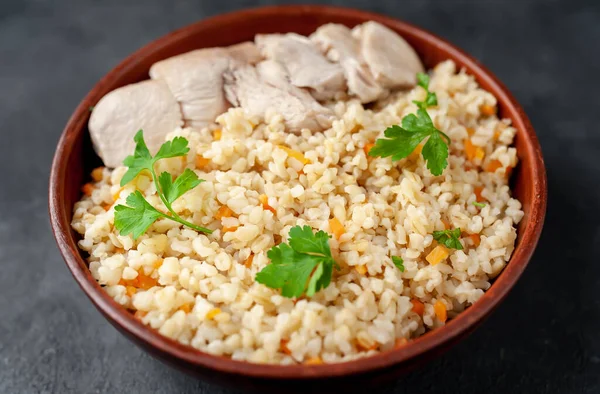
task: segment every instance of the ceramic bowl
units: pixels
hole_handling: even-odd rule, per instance
[[[445,40],[414,26],[383,15],[347,8],[296,5],[268,7],[239,11],[203,20],[162,37],[132,54],[97,83],[78,106],[68,122],[58,144],[52,166],[49,188],[49,208],[52,227],[60,250],[69,269],[82,289],[108,321],[133,341],[158,358],[193,375],[231,385],[244,390],[279,391],[334,390],[363,389],[394,378],[444,351],[470,333],[498,306],[520,277],[532,256],[542,229],[546,206],[546,175],[540,147],[532,126],[520,105],[497,78],[476,60]],[[511,119],[517,131],[515,142],[520,164],[513,172],[511,183],[514,196],[522,202],[525,215],[518,227],[518,240],[510,262],[479,301],[442,327],[410,342],[404,347],[346,363],[310,366],[300,365],[287,366],[259,365],[207,354],[162,336],[156,331],[142,324],[104,292],[90,274],[84,258],[77,246],[78,236],[70,227],[73,206],[80,198],[80,187],[88,181],[91,169],[102,164],[92,149],[87,128],[89,107],[95,105],[106,93],[124,85],[147,79],[150,66],[157,61],[198,48],[224,46],[250,40],[258,33],[293,32],[308,35],[322,24],[334,22],[352,26],[374,19],[398,32],[416,49],[427,69],[448,58],[475,77],[481,87],[491,92],[498,100],[499,117]]]

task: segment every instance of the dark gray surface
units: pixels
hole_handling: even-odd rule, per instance
[[[550,193],[549,208],[544,235],[530,266],[505,303],[470,338],[439,359],[397,383],[395,393],[447,392],[452,393],[600,393],[600,261],[600,228],[597,224],[600,194],[598,158],[600,143],[597,84],[600,61],[600,9],[598,1],[501,0],[430,0],[390,1],[347,0],[330,2],[373,10],[402,18],[443,36],[479,58],[504,81],[524,106],[538,132],[546,159]],[[73,108],[96,81],[129,53],[165,33],[207,16],[256,4],[250,1],[166,1],[72,0],[48,1],[2,0],[0,8],[0,167],[3,175],[0,190],[0,394],[27,393],[228,393],[195,380],[156,362],[117,333],[91,305],[67,272],[52,238],[47,217],[47,177],[55,143]]]

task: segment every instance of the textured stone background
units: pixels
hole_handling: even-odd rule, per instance
[[[585,1],[521,0],[348,0],[329,3],[368,9],[407,20],[446,38],[476,56],[500,77],[525,107],[541,139],[548,171],[550,198],[545,230],[531,265],[503,305],[473,335],[444,356],[398,382],[393,393],[600,393],[600,266],[598,259],[600,228],[597,223],[600,195],[600,176],[597,94],[600,59],[600,3],[596,0]],[[130,52],[172,30],[211,15],[259,4],[248,0],[225,1],[2,0],[0,9],[0,164],[2,177],[0,192],[0,393],[230,393],[186,376],[155,361],[118,334],[91,305],[67,272],[51,235],[47,215],[47,178],[54,147],[73,108],[96,81]]]

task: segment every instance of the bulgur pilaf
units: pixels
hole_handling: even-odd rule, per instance
[[[202,128],[178,128],[166,138],[184,136],[191,148],[186,158],[161,159],[156,169],[179,175],[187,167],[205,181],[174,202],[173,209],[186,220],[215,231],[206,235],[161,218],[137,239],[121,235],[114,227],[114,207],[137,189],[156,208],[165,211],[151,178],[143,173],[123,187],[119,186],[126,167],[95,169],[81,201],[75,204],[72,226],[82,237],[78,246],[88,254],[90,272],[111,297],[146,324],[166,336],[208,353],[259,363],[306,364],[342,362],[388,350],[443,325],[478,300],[509,261],[516,239],[516,224],[524,217],[520,202],[511,196],[507,178],[517,163],[516,149],[511,146],[516,131],[507,120],[497,119],[495,97],[479,87],[473,78],[447,60],[432,69],[430,87],[437,95],[438,106],[427,109],[436,126],[451,138],[448,166],[440,177],[431,175],[418,151],[399,161],[368,156],[368,152],[387,127],[400,123],[402,118],[418,109],[412,100],[425,100],[423,87],[398,92],[368,108],[355,99],[324,104],[336,115],[331,128],[321,132],[304,129],[298,134],[287,133],[281,115],[270,111],[262,118],[248,115],[242,108],[232,108],[218,117],[215,125]],[[331,234],[330,249],[341,270],[334,271],[330,285],[309,298],[291,299],[253,280],[256,274],[268,264],[267,250],[287,240],[290,228],[303,224]],[[450,249],[434,241],[433,231],[460,228],[462,250]],[[404,272],[393,265],[392,256],[402,257]]]

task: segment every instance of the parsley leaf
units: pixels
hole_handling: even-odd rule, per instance
[[[427,93],[425,101],[421,101],[413,100],[413,101],[420,109],[424,109],[428,107],[436,106],[438,104],[437,97],[435,93],[429,91],[429,83],[430,79],[428,75],[423,73],[417,73],[417,85],[423,87]]]
[[[405,271],[404,262],[402,258],[401,257],[393,256],[392,255],[392,260],[395,266],[402,272],[404,272]]]
[[[172,203],[188,191],[205,181],[198,178],[198,176],[190,168],[186,168],[184,172],[173,181],[172,175],[167,172],[163,172],[159,177],[159,185],[166,199],[170,203]]]
[[[139,191],[129,196],[126,201],[127,205],[116,205],[115,210],[115,226],[122,235],[132,234],[135,240],[146,231],[152,223],[162,216],[198,231],[210,234],[212,230],[198,226],[183,219],[174,211],[171,204],[188,191],[192,189],[202,182],[192,170],[186,169],[175,181],[170,173],[164,171],[158,178],[154,169],[154,165],[158,160],[186,155],[189,150],[187,140],[182,137],[177,137],[170,141],[165,142],[153,158],[143,138],[143,131],[139,129],[134,138],[136,144],[134,154],[125,158],[124,163],[128,168],[121,181],[121,186],[125,186],[143,171],[149,171],[155,183],[158,195],[171,215],[167,215],[159,211],[147,202]]]
[[[443,171],[448,165],[447,159],[449,154],[448,151],[448,146],[445,141],[441,138],[440,133],[433,133],[429,138],[422,150],[422,155],[427,161],[427,167],[433,175],[441,175]]]
[[[140,191],[128,195],[126,200],[127,206],[118,204],[115,208],[115,226],[121,235],[133,234],[133,238],[136,239],[144,233],[158,218],[166,216],[161,212],[157,210],[145,200]]]
[[[255,280],[260,283],[269,287],[282,290],[282,295],[289,298],[301,296],[305,294],[310,297],[320,290],[327,287],[330,283],[334,265],[338,269],[340,269],[332,257],[329,242],[330,235],[320,230],[315,235],[309,226],[296,226],[290,229],[288,243],[282,243],[270,249],[266,254],[272,262],[256,274]]]
[[[180,156],[184,156],[189,151],[187,139],[181,137],[177,137],[170,141],[165,142],[160,148],[157,154],[153,158],[143,138],[143,131],[139,130],[133,138],[136,144],[134,154],[127,157],[124,161],[124,165],[128,167],[127,171],[121,179],[121,186],[124,186],[132,180],[141,172],[145,170],[153,172],[153,167],[156,162],[161,159]]]
[[[477,207],[482,208],[486,206],[487,204],[475,201],[472,204]]]
[[[385,138],[376,139],[375,145],[369,152],[369,156],[384,157],[392,157],[393,161],[399,160],[408,156],[417,146],[424,139],[429,137],[423,148],[422,153],[423,157],[427,162],[427,167],[433,175],[441,175],[447,164],[449,137],[435,127],[429,115],[425,109],[418,108],[416,115],[411,113],[402,119],[402,126],[394,125],[385,130],[384,134]]]
[[[461,228],[457,228],[455,229],[439,231],[433,231],[433,238],[441,244],[449,248],[460,250],[464,249],[460,242]]]

